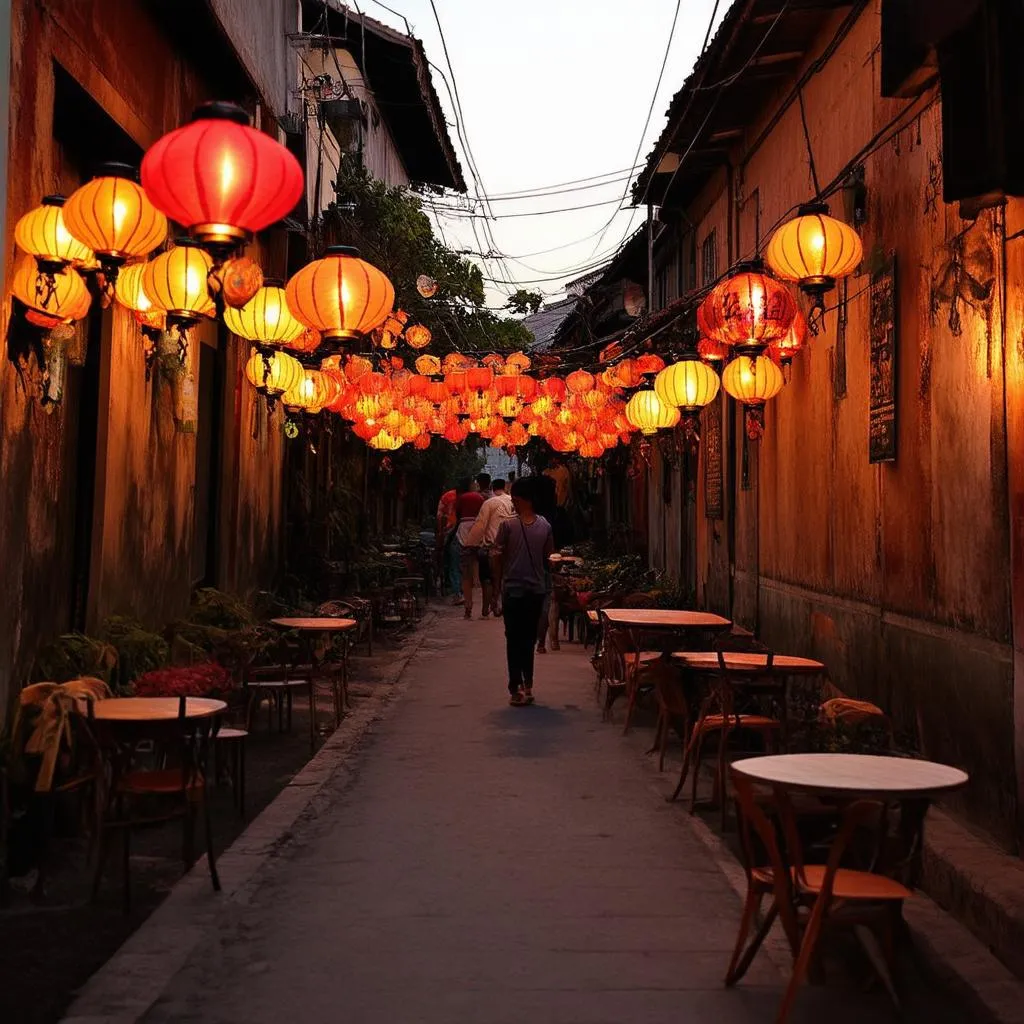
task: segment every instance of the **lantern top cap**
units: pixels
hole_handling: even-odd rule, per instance
[[[172,239],[172,243],[174,247],[198,247],[199,243],[193,238],[186,235],[177,236]]]
[[[213,101],[202,104],[195,109],[190,119],[192,123],[202,120],[227,120],[246,127],[250,127],[250,118],[243,108],[233,102],[219,101]]]
[[[96,166],[93,178],[100,178],[107,177],[124,178],[136,182],[138,181],[138,169],[134,166],[130,164],[119,162],[105,162]]]
[[[50,194],[52,195],[47,195],[42,198],[41,205],[48,207],[63,207],[67,199],[63,195],[57,194]]]
[[[765,263],[758,255],[747,260],[741,261],[735,265],[733,273],[737,274],[742,273],[767,274],[767,269]]]
[[[825,201],[816,200],[811,203],[802,204],[798,207],[797,216],[822,215],[829,215],[830,211],[829,205]]]
[[[283,287],[284,283],[283,279],[274,277],[263,277],[263,283],[264,287]]]
[[[360,258],[360,251],[357,247],[344,245],[333,245],[326,248],[325,252],[325,256],[344,256],[356,258]]]

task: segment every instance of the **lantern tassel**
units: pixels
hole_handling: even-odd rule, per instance
[[[746,408],[745,424],[747,436],[750,441],[759,441],[763,437],[765,425],[765,411],[763,405],[751,405]]]

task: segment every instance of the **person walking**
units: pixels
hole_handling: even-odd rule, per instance
[[[448,594],[456,596],[456,602],[461,604],[461,581],[459,577],[458,561],[453,546],[454,531],[457,525],[455,514],[455,505],[458,494],[457,488],[453,487],[443,493],[439,501],[436,516],[436,545],[439,570],[443,585]]]
[[[465,618],[469,620],[472,616],[474,587],[479,579],[477,551],[468,542],[470,532],[484,501],[479,491],[470,489],[477,486],[476,481],[464,480],[455,504],[455,514],[457,522],[454,541],[457,549]]]
[[[502,521],[498,528],[495,541],[501,585],[507,656],[509,703],[514,706],[533,703],[534,647],[545,594],[545,576],[549,557],[554,551],[552,530],[547,520],[536,514],[534,506],[534,488],[527,479],[519,479],[512,488],[512,500],[517,516]]]
[[[494,544],[501,521],[516,516],[511,496],[507,494],[505,480],[496,479],[490,484],[492,496],[485,500],[469,534],[466,544],[478,550],[478,571],[483,597],[482,617],[487,618],[490,612],[497,618],[500,614],[500,590],[493,585],[496,577]]]

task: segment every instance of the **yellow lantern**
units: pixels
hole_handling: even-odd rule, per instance
[[[392,311],[395,296],[393,284],[378,268],[360,259],[358,249],[344,246],[328,247],[324,258],[308,264],[288,281],[286,291],[288,305],[295,317],[303,323],[320,331],[325,341],[337,342],[357,339],[381,325]]]
[[[822,202],[800,207],[797,216],[776,230],[766,250],[766,260],[777,275],[786,280],[797,282],[800,288],[819,299],[821,295],[835,286],[836,281],[851,274],[861,262],[863,255],[862,243],[856,231],[845,223],[829,216],[829,207]]]
[[[212,314],[214,307],[208,291],[207,278],[212,266],[212,259],[206,251],[184,241],[146,263],[142,283],[143,289],[155,308],[166,312],[169,317],[184,323],[194,323],[200,316]]]
[[[687,412],[695,412],[707,405],[713,400],[719,391],[720,383],[719,377],[712,368],[700,360],[696,352],[687,352],[681,360],[663,369],[657,376],[654,383],[655,392],[664,404],[683,409]]]
[[[130,310],[142,314],[148,314],[153,308],[153,304],[145,292],[143,281],[147,265],[140,262],[124,267],[119,274],[114,289],[115,298],[121,305]]]
[[[680,420],[679,409],[663,403],[654,390],[642,390],[635,393],[626,404],[625,414],[628,422],[646,436],[654,435],[658,430],[674,428]]]
[[[729,363],[723,371],[722,384],[727,393],[747,407],[746,425],[748,438],[758,440],[764,433],[764,404],[775,397],[784,387],[784,373],[768,355],[760,355],[755,358],[741,355]]]
[[[429,329],[425,326],[421,324],[413,324],[406,329],[405,334],[405,338],[408,344],[414,349],[419,350],[428,346],[432,339],[432,335]]]
[[[369,446],[381,451],[394,451],[401,447],[404,442],[399,438],[394,436],[385,430],[381,430],[368,441]]]
[[[81,276],[71,266],[54,274],[52,285],[39,273],[35,258],[27,254],[17,260],[10,284],[11,293],[31,310],[44,314],[53,320],[66,322],[83,318],[88,311],[91,301],[87,286]]]
[[[257,391],[267,396],[272,405],[274,399],[295,386],[303,377],[303,367],[295,358],[282,351],[270,350],[260,351],[253,347],[245,368],[246,377]]]
[[[303,369],[301,377],[283,394],[282,401],[286,408],[290,410],[301,410],[312,414],[319,413],[330,396],[331,390],[323,373],[319,370]]]
[[[64,224],[74,237],[95,251],[106,269],[115,269],[128,260],[146,256],[163,243],[167,234],[167,219],[150,201],[141,187],[134,181],[135,171],[129,165],[107,164],[100,168],[99,175],[75,191],[66,201],[63,210]]]
[[[306,327],[294,317],[288,307],[284,289],[280,281],[268,279],[249,301],[240,308],[226,306],[224,312],[224,322],[231,332],[245,339],[267,345],[284,345],[295,341],[305,333]]]
[[[62,208],[65,202],[64,196],[52,195],[43,198],[42,204],[22,216],[17,222],[14,229],[15,241],[22,250],[36,258],[41,271],[52,274],[68,264],[85,266],[94,262],[96,256],[89,247],[71,235],[65,224]]]

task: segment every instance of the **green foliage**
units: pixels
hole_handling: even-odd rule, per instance
[[[444,245],[436,236],[417,196],[406,189],[391,187],[367,174],[363,168],[344,168],[338,178],[337,191],[355,200],[355,211],[349,214],[334,206],[326,213],[326,233],[332,241],[357,245],[364,257],[387,274],[396,288],[396,307],[409,313],[410,321],[427,325],[435,338],[429,350],[440,355],[454,349],[469,352],[512,351],[527,346],[533,338],[529,331],[514,319],[497,316],[485,308],[484,283],[480,268]],[[437,295],[425,299],[416,289],[417,276],[425,274],[439,283]]]
[[[148,631],[137,621],[127,616],[111,616],[105,620],[100,629],[100,639],[114,647],[117,651],[116,688],[125,691],[133,681],[146,672],[164,667],[168,664],[170,656],[170,646],[161,635]]]
[[[36,681],[63,683],[86,675],[100,678],[109,685],[118,659],[117,649],[105,641],[76,632],[62,635],[39,649],[31,677]]]
[[[506,305],[509,310],[516,314],[526,315],[536,313],[542,305],[544,297],[542,293],[520,288],[510,296]]]
[[[187,620],[194,625],[220,628],[225,631],[245,629],[254,625],[253,615],[247,604],[239,597],[213,588],[201,588],[195,592]]]

